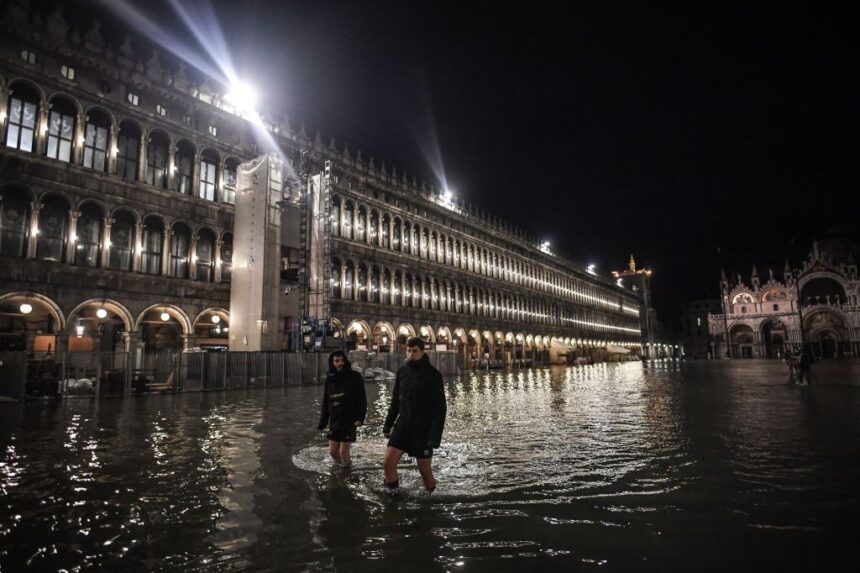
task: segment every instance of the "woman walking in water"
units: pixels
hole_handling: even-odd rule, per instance
[[[329,445],[329,454],[334,461],[347,467],[351,466],[350,447],[355,440],[357,427],[363,425],[366,416],[367,404],[363,377],[359,373],[352,370],[350,363],[343,351],[337,349],[329,357],[329,370],[324,386],[324,392],[318,429],[322,431],[328,426],[329,430],[327,437]]]

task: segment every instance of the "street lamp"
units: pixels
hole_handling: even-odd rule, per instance
[[[19,310],[22,314],[28,314],[32,312],[33,308],[31,304],[25,302],[20,305]]]

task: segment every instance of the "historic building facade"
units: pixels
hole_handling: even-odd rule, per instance
[[[803,345],[821,359],[860,354],[860,281],[852,243],[838,239],[828,239],[814,244],[807,258],[798,269],[786,262],[782,278],[776,278],[771,270],[763,280],[754,266],[748,281],[739,275],[732,282],[723,274],[721,284],[723,313],[709,315],[708,326],[717,356],[739,358],[761,357],[778,358]]]
[[[239,164],[276,149],[291,173],[284,180],[284,197],[293,196],[328,165],[330,188],[326,239],[330,268],[327,312],[334,332],[356,348],[392,350],[408,336],[416,335],[447,349],[461,349],[465,356],[512,360],[555,345],[584,355],[614,346],[640,348],[640,296],[556,254],[520,230],[388,167],[291,128],[285,121],[249,121],[227,103],[205,78],[193,82],[182,64],[162,61],[157,51],[132,49],[132,43],[107,44],[96,24],[84,30],[70,29],[58,8],[46,16],[32,12],[25,2],[13,1],[0,15],[0,345],[4,349],[138,351],[226,346],[230,335],[230,290],[233,265],[233,233]],[[281,244],[283,296],[304,290],[306,252]],[[302,315],[282,315],[283,349],[295,348]]]

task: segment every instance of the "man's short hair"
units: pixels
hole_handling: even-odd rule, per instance
[[[417,348],[423,351],[425,347],[425,344],[422,338],[416,337],[411,337],[406,341],[406,346],[409,347]]]

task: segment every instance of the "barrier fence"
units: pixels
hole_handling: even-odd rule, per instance
[[[0,352],[0,396],[15,398],[30,397],[85,396],[94,397],[163,392],[203,391],[319,383],[324,379],[328,366],[326,353],[252,352],[199,351],[185,352],[163,351],[138,354],[122,352],[75,352],[51,353]],[[369,353],[365,351],[351,351],[349,355],[354,367],[369,374],[390,378],[407,357],[402,353]],[[456,375],[466,368],[463,354],[451,351],[429,351],[430,361],[446,376]],[[501,361],[473,361],[473,367],[484,369],[505,367]]]

